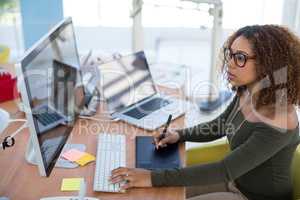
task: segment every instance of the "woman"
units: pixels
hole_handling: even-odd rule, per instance
[[[214,120],[193,127],[175,131],[170,131],[166,137],[160,141],[155,137],[158,148],[173,143],[186,141],[201,142],[213,141],[226,135],[231,149],[230,153],[222,160],[217,162],[178,169],[151,171],[139,169],[118,168],[112,172],[111,182],[115,183],[126,180],[125,189],[134,187],[183,186],[201,186],[219,183],[224,183],[228,186],[226,192],[217,192],[200,195],[191,199],[204,200],[212,199],[216,200],[233,199],[266,200],[285,200],[292,199],[292,188],[290,172],[291,163],[294,151],[299,142],[299,128],[297,114],[294,106],[298,106],[300,97],[300,42],[298,38],[285,28],[274,25],[256,25],[243,27],[233,34],[223,46],[223,55],[222,71],[226,76],[229,83],[236,94],[232,102],[222,114]],[[225,132],[220,131],[225,124]]]

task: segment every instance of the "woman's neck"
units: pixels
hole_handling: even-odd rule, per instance
[[[258,86],[260,86],[255,82],[253,83],[248,84],[247,83],[246,88],[251,95],[253,95],[253,94],[258,92],[259,88]]]

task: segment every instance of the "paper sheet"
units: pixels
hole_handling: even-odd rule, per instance
[[[85,153],[77,150],[75,149],[70,149],[70,150],[66,152],[63,155],[62,153],[62,157],[68,160],[73,162],[79,159],[84,155],[85,155]]]
[[[90,162],[94,161],[95,159],[96,158],[92,155],[87,153],[85,153],[81,158],[75,161],[77,163],[81,166],[83,166],[89,163]]]

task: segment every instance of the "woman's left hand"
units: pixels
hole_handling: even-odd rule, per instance
[[[135,187],[150,187],[152,186],[151,181],[151,171],[143,169],[135,168],[129,168],[121,167],[116,169],[115,168],[112,172],[112,175],[110,179],[110,182],[114,184],[124,182],[125,180],[125,184],[120,188],[123,190],[124,190]]]

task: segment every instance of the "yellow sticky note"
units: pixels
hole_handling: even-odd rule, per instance
[[[95,160],[95,157],[93,155],[86,153],[82,156],[82,157],[75,161],[77,163],[82,166],[86,165],[86,164]]]
[[[80,186],[81,182],[83,179],[84,178],[66,178],[62,180],[61,191],[78,191],[80,190]]]

